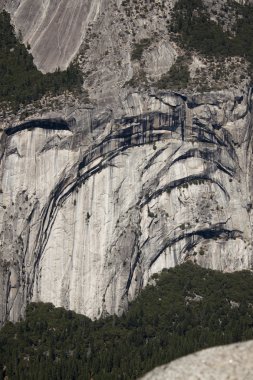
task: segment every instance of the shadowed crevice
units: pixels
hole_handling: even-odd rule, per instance
[[[70,131],[70,127],[68,123],[65,120],[61,119],[38,119],[34,120],[28,121],[18,125],[9,127],[5,130],[6,135],[9,136],[13,135],[24,130],[32,130],[36,128],[39,128],[49,130],[59,130]]]
[[[172,246],[180,241],[184,239],[188,239],[188,249],[190,248],[189,241],[192,245],[192,239],[198,238],[206,240],[209,240],[222,238],[228,240],[237,238],[242,236],[242,231],[236,230],[230,230],[224,227],[224,223],[220,223],[209,228],[206,228],[195,231],[190,232],[181,234],[180,235],[168,240],[161,250],[152,259],[149,264],[149,269],[166,250],[168,248]]]

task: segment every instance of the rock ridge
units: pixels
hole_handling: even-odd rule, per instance
[[[236,380],[241,379],[250,380],[253,376],[253,356],[252,354],[253,344],[252,340],[247,342],[239,343],[223,346],[211,348],[198,352],[176,360],[166,365],[157,368],[141,378],[144,380],[182,380],[186,379],[193,380],[210,380],[214,379],[227,380]]]

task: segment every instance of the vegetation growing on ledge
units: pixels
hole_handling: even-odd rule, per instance
[[[135,73],[131,79],[129,81],[125,82],[124,87],[126,86],[137,87],[143,86],[147,85],[147,79],[146,74],[144,70],[140,69],[139,71]]]
[[[141,60],[144,50],[150,46],[152,42],[152,40],[148,38],[147,38],[140,40],[140,42],[135,44],[134,45],[132,50],[131,59],[134,60]]]
[[[253,338],[253,274],[248,271],[226,274],[201,268],[192,264],[188,263],[173,269],[165,270],[159,275],[153,276],[157,286],[149,285],[130,306],[129,311],[121,317],[114,316],[93,322],[87,318],[61,308],[55,308],[50,304],[31,304],[27,309],[26,320],[15,325],[8,323],[0,333],[0,380],[6,376],[10,379],[51,379],[102,379],[134,379],[156,366],[200,349],[216,345],[225,344]]]
[[[196,50],[205,55],[222,55],[227,56],[232,54],[232,42],[229,37],[218,24],[210,19],[210,17],[201,0],[195,0],[191,1],[185,0],[179,0],[175,6],[172,20],[171,31],[174,33],[179,34],[181,44],[190,50]]]
[[[179,57],[178,57],[176,61],[168,72],[162,75],[161,79],[156,84],[159,89],[166,89],[170,88],[178,90],[182,88],[186,88],[188,84],[190,79],[189,64],[189,59],[183,56]]]
[[[82,85],[82,76],[77,67],[72,64],[67,70],[62,72],[58,71],[54,73],[42,74],[36,67],[33,62],[33,58],[24,45],[16,36],[10,21],[10,17],[8,13],[4,11],[0,14],[0,102],[6,102],[17,108],[21,104],[26,104],[39,99],[49,93],[52,95],[58,95],[67,90],[71,91],[76,90],[80,90]]]
[[[217,22],[212,20],[206,8],[201,0],[179,0],[175,5],[172,20],[170,24],[169,31],[173,33],[179,43],[185,48],[190,51],[194,50],[206,56],[215,57],[227,57],[234,56],[245,57],[253,65],[253,5],[240,5],[233,1],[228,2],[227,6],[227,11],[233,12],[235,16],[234,24],[230,32],[224,31],[220,21],[224,21],[217,18]]]

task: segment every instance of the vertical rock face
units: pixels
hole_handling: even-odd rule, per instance
[[[23,1],[7,2],[6,9],[11,12],[13,21],[17,29],[21,31],[25,43],[29,43],[36,64],[38,68],[45,72],[55,71],[57,68],[66,69],[78,51],[85,35],[89,24],[95,20],[102,4],[102,0],[72,0],[71,3],[67,0],[59,1],[61,2],[47,0],[38,2],[31,0],[25,0]]]
[[[191,259],[203,266],[226,271],[252,268],[252,95],[249,89],[219,91],[195,95],[153,90],[162,74],[168,73],[178,57],[183,57],[181,50],[170,37],[168,27],[174,0],[162,2],[145,2],[133,7],[131,2],[92,0],[56,1],[0,0],[0,7],[9,10],[17,31],[21,29],[25,43],[29,43],[37,66],[45,72],[67,67],[76,54],[92,104],[87,109],[79,99],[53,112],[38,108],[36,117],[29,116],[29,121],[15,123],[1,129],[0,154],[0,325],[7,319],[15,321],[22,315],[28,301],[43,301],[66,307],[94,318],[109,313],[121,313],[147,282],[153,273]],[[188,70],[195,71],[205,65],[205,59],[194,56]]]
[[[11,128],[2,133],[2,146],[1,239],[1,319],[17,320],[30,300],[43,301],[66,307],[94,318],[109,313],[120,313],[147,282],[153,273],[191,259],[202,266],[228,271],[252,268],[252,93],[217,92],[196,96],[185,96],[173,93],[162,93],[155,95],[131,94],[122,105],[122,115],[115,116],[114,110],[105,114],[79,110],[74,116],[77,122],[71,124],[67,121],[37,121]]]

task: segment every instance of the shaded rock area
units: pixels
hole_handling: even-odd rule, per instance
[[[9,136],[13,135],[24,130],[31,130],[34,128],[50,129],[55,131],[60,130],[70,130],[70,128],[65,120],[59,119],[40,119],[36,120],[34,119],[31,121],[27,121],[22,124],[19,124],[15,126],[6,128],[5,131],[6,135]]]
[[[144,380],[196,380],[240,380],[238,379],[249,380],[253,378],[253,344],[252,340],[247,342],[234,344],[226,346],[216,347],[208,349],[195,353],[174,361],[169,364],[159,367],[149,373],[142,378]]]

